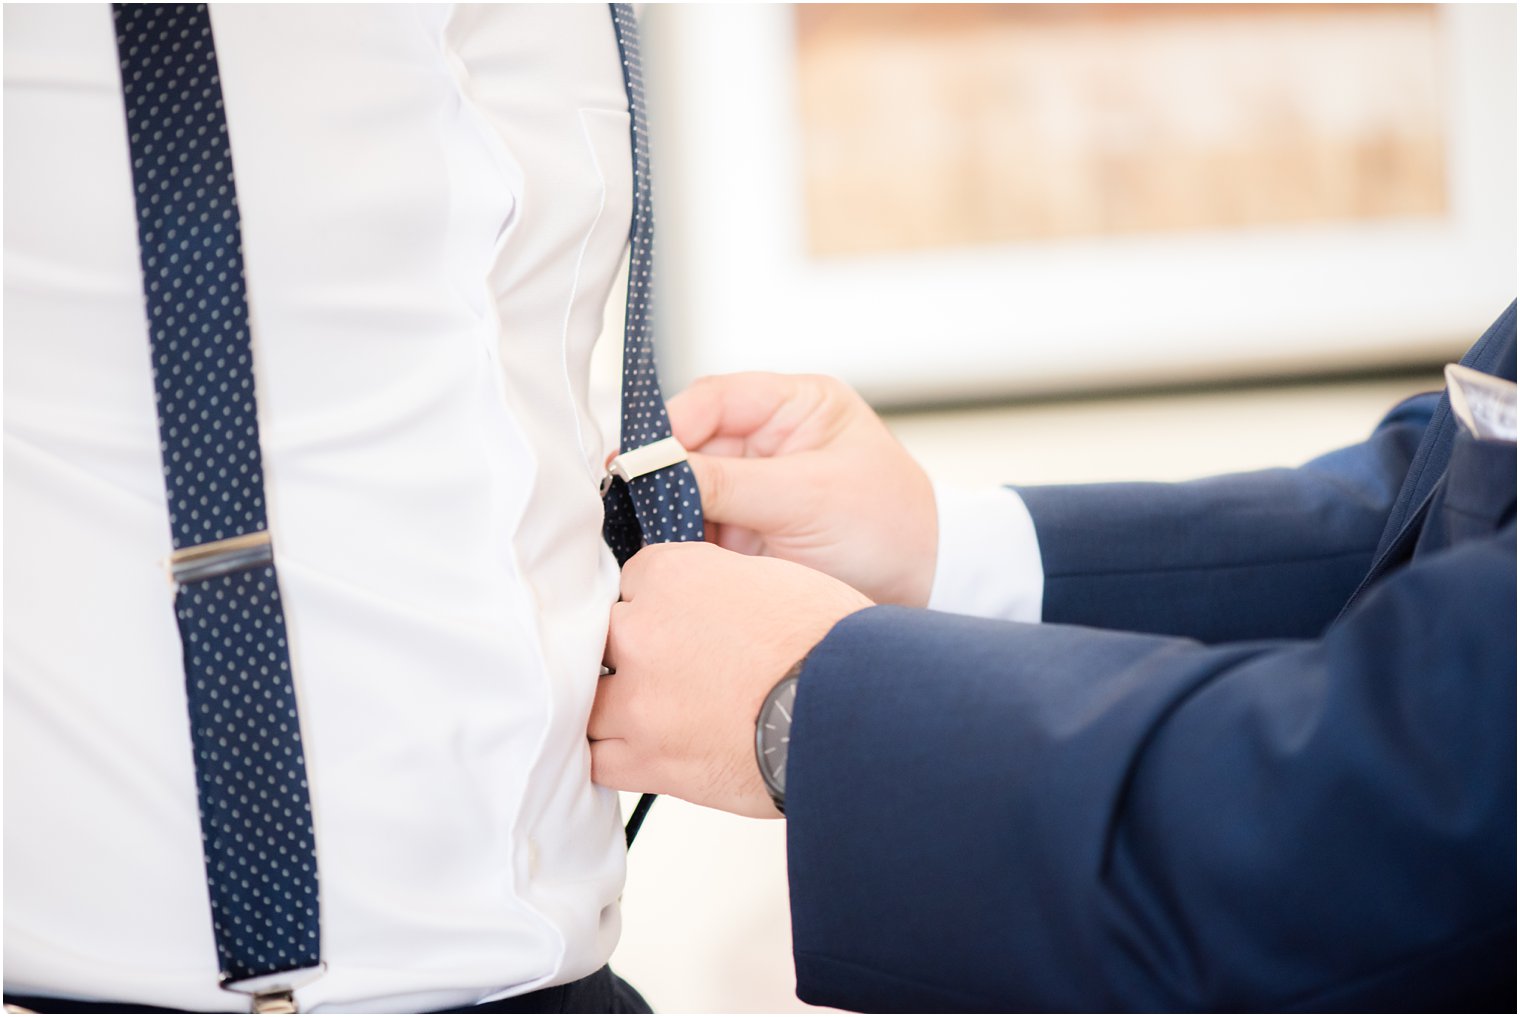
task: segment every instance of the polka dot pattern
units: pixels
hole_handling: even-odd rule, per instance
[[[175,604],[184,651],[203,841],[213,925],[223,979],[236,979],[317,965],[321,953],[316,853],[298,716],[277,582],[273,565],[182,586]]]
[[[161,446],[173,546],[180,549],[267,529],[239,224],[231,155],[209,14],[205,5],[117,5],[114,9],[132,164]],[[210,908],[222,977],[235,980],[319,964],[320,935],[315,841],[285,626],[274,566],[181,584],[174,603],[182,642]]]
[[[638,45],[636,20],[631,4],[614,3],[611,7],[631,110],[634,184],[630,269],[625,330],[621,424],[622,448],[627,451],[670,436],[671,430],[656,371],[652,323],[653,236],[654,228],[644,90]],[[626,483],[616,480],[606,494],[604,536],[621,565],[645,543],[703,540],[704,528],[699,494],[689,464],[682,462]]]

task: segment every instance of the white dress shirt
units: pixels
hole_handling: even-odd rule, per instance
[[[591,784],[585,728],[618,574],[601,540],[597,485],[607,443],[588,411],[588,360],[626,243],[631,205],[629,115],[607,6],[212,6],[240,202],[267,494],[301,713],[321,876],[324,976],[297,994],[302,1009],[416,1010],[455,1006],[573,980],[605,964],[617,938],[625,859],[616,796]],[[124,119],[110,7],[9,5],[4,9],[5,219],[5,986],[13,992],[133,1001],[198,1011],[247,1010],[248,998],[218,990],[178,636],[164,563],[170,552]]]
[[[1021,497],[1011,488],[968,490],[935,484],[939,536],[936,567],[928,609],[986,618],[1035,623],[1042,620],[1044,581],[1043,564],[1033,519]]]

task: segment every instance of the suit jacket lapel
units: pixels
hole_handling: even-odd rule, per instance
[[[1394,545],[1415,520],[1419,505],[1426,500],[1444,470],[1455,437],[1456,421],[1451,416],[1448,398],[1443,395],[1433,415],[1390,516],[1379,544],[1379,558]],[[1460,362],[1476,370],[1515,381],[1515,357],[1516,303],[1512,303]]]
[[[1390,515],[1371,569],[1341,611],[1343,616],[1369,586],[1392,568],[1408,559],[1414,548],[1436,490],[1445,473],[1455,435],[1457,424],[1450,411],[1449,400],[1443,394],[1433,414]],[[1512,381],[1516,379],[1516,302],[1512,303],[1460,361],[1465,366]]]

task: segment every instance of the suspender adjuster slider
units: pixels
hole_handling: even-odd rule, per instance
[[[255,532],[175,550],[168,561],[172,581],[178,586],[268,565],[274,560],[271,539],[267,529]]]
[[[672,435],[633,449],[622,452],[611,460],[608,466],[609,477],[615,477],[628,482],[640,477],[666,468],[687,460],[687,451],[676,438]]]

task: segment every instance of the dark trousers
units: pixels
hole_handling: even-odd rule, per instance
[[[501,1013],[505,1014],[566,1013],[647,1014],[652,1011],[641,995],[626,982],[606,967],[578,981],[492,1002],[441,1012],[452,1013]],[[186,1012],[133,1004],[90,1002],[56,998],[14,995],[5,993],[5,1003],[38,1013],[179,1013]]]

